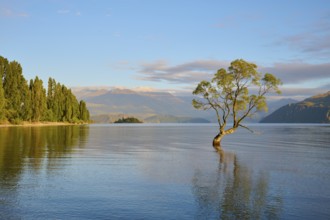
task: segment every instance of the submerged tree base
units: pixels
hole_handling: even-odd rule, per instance
[[[216,151],[220,152],[218,151],[222,151],[221,143],[222,137],[223,139],[223,135],[218,134],[215,138],[214,136],[213,143],[212,142],[213,146],[216,150]]]
[[[222,145],[213,145],[214,149],[218,152],[222,152],[223,150],[221,146]]]

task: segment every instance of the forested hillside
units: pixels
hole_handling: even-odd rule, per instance
[[[56,122],[61,122],[80,123],[89,121],[89,112],[84,101],[79,102],[73,93],[65,86],[57,82],[53,79],[49,77],[47,93],[43,85],[43,81],[36,76],[35,79],[32,79],[28,82],[24,77],[21,65],[16,61],[9,61],[0,55],[0,123],[7,123],[18,124],[24,121],[33,122],[45,121]]]
[[[330,123],[330,90],[329,92],[308,98],[303,101],[294,104],[290,104],[282,107],[268,116],[261,120],[262,123]]]

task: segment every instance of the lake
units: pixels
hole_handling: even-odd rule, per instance
[[[130,125],[114,125],[65,126],[43,127],[0,127],[0,219],[330,219],[330,125],[282,124],[255,124],[250,126],[256,132],[253,134],[243,129],[223,139],[223,152],[216,152],[210,144],[217,131],[216,125],[208,124],[152,124]]]

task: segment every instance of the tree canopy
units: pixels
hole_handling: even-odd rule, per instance
[[[23,74],[22,66],[16,61],[9,61],[0,55],[0,122],[20,123],[22,121],[31,121],[35,122],[42,121],[67,122],[74,123],[85,122],[89,122],[89,112],[84,101],[79,102],[71,91],[65,86],[58,83],[53,79],[49,77],[47,93],[43,85],[43,81],[36,76],[35,79],[30,80],[29,85]]]
[[[279,85],[281,85],[281,81],[273,75],[269,73],[263,74],[257,71],[257,65],[246,61],[242,59],[239,59],[232,62],[231,63],[227,70],[222,68],[217,71],[211,81],[201,81],[192,93],[199,98],[193,99],[192,104],[194,108],[204,110],[213,109],[216,114],[219,127],[219,134],[214,138],[213,143],[214,146],[220,146],[221,139],[226,135],[235,132],[238,127],[242,127],[251,131],[248,127],[242,124],[244,119],[248,117],[253,117],[254,114],[259,111],[267,111],[266,94],[271,92],[280,93]],[[229,122],[232,122],[231,126],[227,127]]]
[[[143,123],[143,122],[136,118],[132,117],[126,117],[128,118],[123,118],[119,119],[113,123]]]

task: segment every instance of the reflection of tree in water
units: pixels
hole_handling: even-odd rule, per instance
[[[88,137],[89,130],[89,126],[51,126],[47,127],[15,127],[1,128],[0,137],[0,173],[1,177],[10,175],[14,176],[20,173],[20,171],[28,159],[28,164],[32,166],[36,169],[40,168],[41,164],[46,157],[48,162],[49,162],[59,157],[62,157],[73,152],[74,149],[83,147]]]
[[[269,194],[267,176],[263,173],[254,174],[251,170],[239,163],[237,156],[234,154],[221,151],[219,154],[219,166],[215,173],[209,173],[207,176],[197,172],[193,179],[193,192],[198,205],[197,218],[200,219],[279,219],[282,205],[282,199],[277,195],[273,196]]]
[[[37,170],[44,158],[51,160],[58,157],[61,157],[72,152],[76,147],[84,147],[89,131],[88,126],[50,126],[48,127],[16,127],[2,128],[0,134],[0,170],[1,174],[5,173],[12,169],[16,169],[20,170],[26,159],[29,159],[29,161]]]
[[[70,154],[77,148],[82,148],[88,139],[89,131],[89,126],[50,126],[48,127],[6,127],[0,129],[0,219],[15,218],[14,211],[6,211],[6,207],[11,210],[15,207],[15,193],[18,187],[19,182],[25,167],[29,165],[29,169],[36,171],[40,170],[45,164],[48,169],[52,167],[60,167],[61,160],[58,160],[59,157],[63,157]]]

